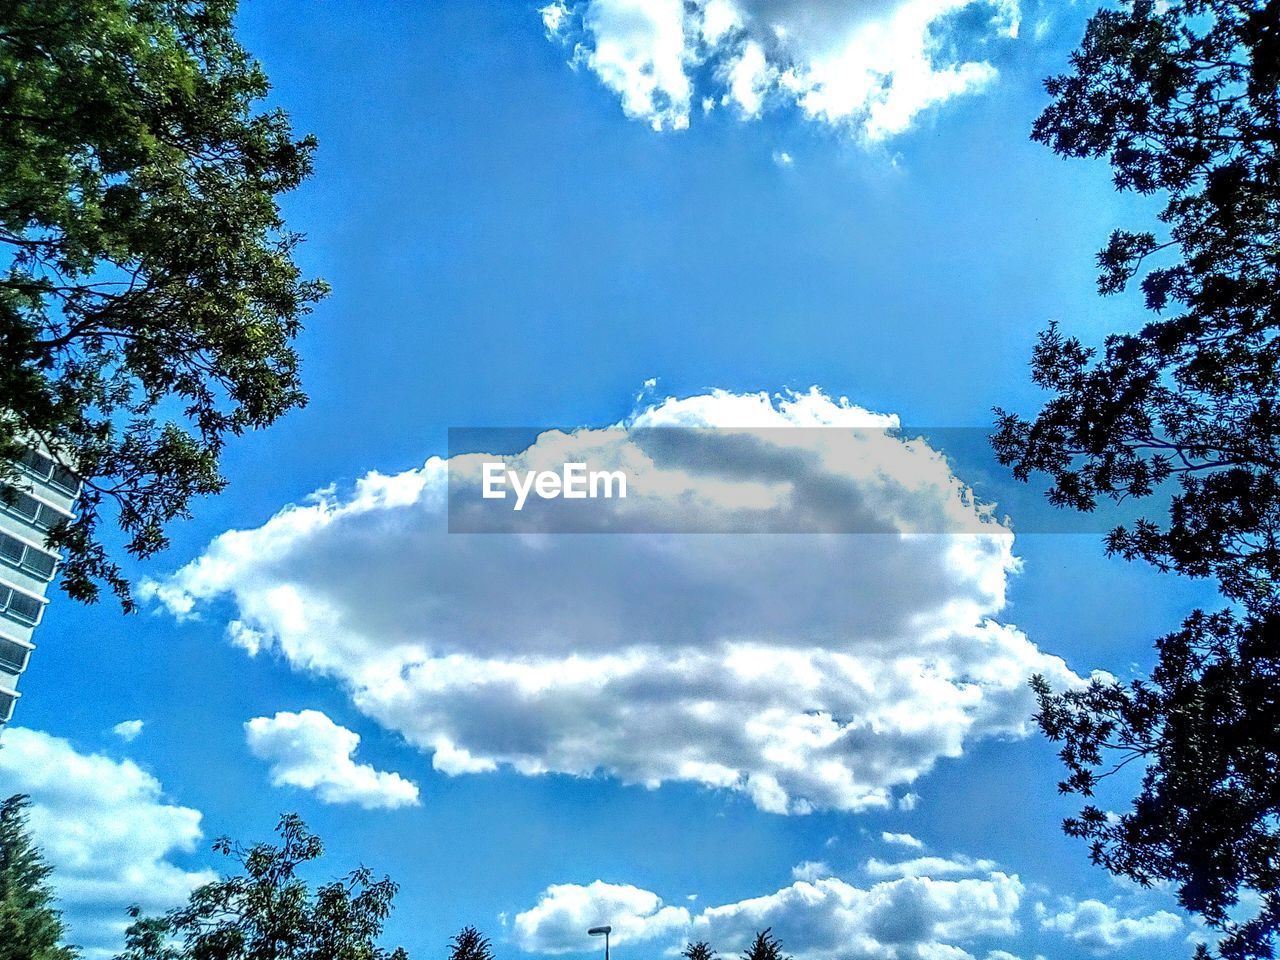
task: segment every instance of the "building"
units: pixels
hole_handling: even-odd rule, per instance
[[[19,676],[26,669],[33,646],[32,636],[42,617],[47,598],[46,591],[55,574],[59,558],[45,546],[46,533],[61,518],[70,518],[80,485],[77,476],[43,452],[33,449],[26,452],[19,463],[21,475],[9,482],[17,493],[11,504],[0,498],[0,724],[7,722],[20,695],[16,689]]]

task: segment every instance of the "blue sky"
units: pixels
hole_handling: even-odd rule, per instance
[[[207,850],[212,837],[265,838],[279,812],[297,809],[329,842],[329,874],[364,861],[403,885],[388,937],[417,957],[442,956],[446,939],[466,922],[482,927],[505,957],[591,950],[585,922],[615,922],[618,957],[654,957],[693,934],[732,954],[744,932],[771,921],[800,960],[1188,955],[1192,926],[1165,891],[1139,892],[1096,871],[1057,825],[1073,806],[1057,796],[1053,747],[1013,728],[1029,714],[1008,658],[1060,658],[1064,670],[1129,675],[1149,662],[1151,641],[1212,592],[1103,556],[1097,535],[1019,534],[1011,549],[1021,562],[983,559],[939,587],[983,594],[977,612],[1000,627],[963,649],[1000,649],[992,697],[1001,717],[938,721],[927,732],[956,749],[874,734],[851,766],[885,764],[877,803],[782,777],[783,813],[764,790],[708,786],[708,776],[641,775],[655,759],[567,720],[547,740],[499,749],[463,679],[378,699],[358,673],[364,660],[431,633],[422,605],[359,606],[389,584],[431,598],[442,577],[386,489],[367,514],[302,533],[272,516],[318,523],[364,496],[354,484],[373,470],[413,487],[428,456],[443,456],[449,426],[608,426],[638,411],[698,401],[708,424],[733,420],[732,403],[758,395],[820,388],[819,413],[839,417],[837,399],[923,427],[983,427],[997,403],[1029,413],[1038,401],[1025,370],[1034,335],[1052,318],[1088,339],[1140,318],[1133,300],[1095,297],[1093,255],[1112,227],[1147,215],[1143,203],[1114,195],[1104,165],[1060,159],[1027,139],[1047,75],[1063,68],[1091,6],[887,0],[857,7],[816,0],[696,3],[702,38],[677,37],[677,77],[670,73],[670,32],[644,32],[666,5],[585,0],[549,28],[536,4],[248,2],[240,15],[241,35],[272,76],[275,100],[320,141],[315,177],[285,201],[290,224],[309,235],[299,259],[334,286],[300,341],[310,405],[227,450],[228,491],[173,528],[173,548],[130,572],[160,591],[133,617],[55,597],[41,630],[0,772],[36,797],[35,826],[55,860],[74,937],[104,952],[129,901],[162,910],[218,863]],[[486,578],[487,556],[460,570],[474,578],[476,612],[510,617],[498,656],[513,665],[548,654],[520,633],[563,629],[568,643],[608,645],[535,570],[524,584]],[[378,623],[348,636],[291,628],[269,592],[268,548],[281,551],[308,611],[341,600]],[[791,576],[820,592],[850,589],[837,569],[806,569],[783,551],[743,560],[726,541],[723,554],[761,579],[713,585],[766,598]],[[998,501],[1009,481],[973,450],[956,452],[956,475]],[[521,718],[573,712],[555,696],[513,704],[496,693],[492,712]],[[867,56],[902,95],[839,90]],[[659,695],[617,715],[642,741],[665,707]],[[706,757],[718,747],[675,725],[656,748]],[[244,530],[250,551],[210,575],[209,565],[225,531]],[[665,625],[620,620],[617,649]],[[614,557],[596,588],[621,595],[625,563]],[[912,583],[871,583],[911,614]],[[763,52],[752,84],[731,86],[753,44]],[[468,760],[423,746],[447,726]],[[994,594],[968,576],[986,562],[1000,582]],[[713,41],[709,10],[739,19]],[[964,63],[958,93],[934,75]],[[929,35],[925,77],[911,45]],[[854,581],[862,546],[842,546]],[[549,610],[521,621],[545,588]],[[688,82],[688,110],[670,94]]]

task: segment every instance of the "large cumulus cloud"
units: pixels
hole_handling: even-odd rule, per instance
[[[742,792],[762,809],[779,812],[884,807],[942,757],[955,757],[978,738],[1025,735],[1033,705],[1025,680],[1037,670],[1064,684],[1073,680],[1059,659],[1043,655],[1017,628],[992,619],[1004,608],[1006,580],[1017,568],[1010,531],[991,522],[939,455],[922,442],[870,429],[840,455],[790,456],[802,437],[843,435],[799,428],[892,427],[897,421],[816,392],[779,397],[719,392],[652,404],[619,429],[547,433],[512,461],[521,467],[580,459],[626,464],[633,477],[628,509],[683,516],[693,502],[707,515],[751,507],[820,531],[822,516],[850,510],[873,511],[878,535],[449,534],[446,521],[447,474],[478,477],[480,457],[431,458],[421,467],[390,476],[371,471],[349,490],[322,490],[255,529],[225,532],[191,563],[146,590],[180,618],[230,609],[228,635],[248,651],[277,650],[293,667],[337,679],[360,710],[432,755],[434,767],[451,775],[507,767],[525,774],[603,772],[629,783],[690,782]],[[707,457],[695,466],[650,444],[655,429],[679,425],[722,439],[742,427],[757,431],[734,457]],[[911,532],[922,515],[936,533]],[[615,515],[597,512],[602,530]]]
[[[659,894],[628,884],[598,880],[588,883],[555,883],[543,890],[535,904],[515,913],[509,929],[512,942],[526,952],[552,955],[582,952],[590,946],[588,928],[608,923],[618,945],[649,944],[648,953],[676,957],[687,942],[701,939],[726,958],[744,950],[758,931],[769,929],[781,942],[785,954],[806,960],[1016,960],[1030,944],[1037,960],[1060,954],[1064,946],[1099,956],[1121,952],[1139,940],[1168,940],[1185,928],[1179,916],[1157,907],[1167,899],[1158,891],[1125,896],[1126,910],[1097,900],[1058,899],[1056,911],[1027,894],[1049,892],[990,860],[954,854],[887,863],[872,857],[857,871],[838,873],[824,863],[805,861],[792,869],[793,882],[773,891],[735,901],[701,906],[668,904]]]
[[[786,953],[804,960],[924,960],[930,958],[973,960],[975,944],[1007,940],[1019,932],[1025,888],[1019,877],[988,867],[959,878],[916,876],[867,884],[833,875],[799,880],[774,892],[740,901],[706,907],[693,914],[686,908],[666,905],[657,894],[628,885],[599,882],[584,885],[556,884],[544,891],[537,904],[514,916],[513,939],[524,951],[552,954],[583,950],[587,926],[608,921],[615,927],[614,939],[620,944],[650,941],[671,955],[688,939],[707,940],[721,955],[729,956],[747,946],[755,932],[768,928],[781,940]]]
[[[958,54],[959,22],[963,15],[969,35],[978,43],[1017,36],[1019,15],[1017,0],[874,0],[856,3],[817,0],[554,0],[541,10],[549,35],[572,46],[574,62],[583,64],[619,97],[626,115],[647,121],[655,130],[686,128],[693,110],[724,107],[747,119],[759,117],[770,105],[793,104],[809,119],[855,132],[866,141],[880,141],[908,129],[919,114],[929,108],[989,86],[997,69],[986,58]]]

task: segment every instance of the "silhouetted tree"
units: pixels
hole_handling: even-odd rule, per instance
[[[466,926],[450,940],[450,960],[494,960],[490,942],[474,926]]]
[[[1032,378],[1053,395],[1033,421],[999,409],[995,451],[1019,479],[1047,472],[1053,504],[1089,511],[1101,502],[1168,493],[1167,509],[1109,533],[1107,552],[1187,575],[1213,578],[1237,608],[1217,614],[1193,613],[1180,630],[1158,641],[1159,663],[1148,682],[1094,684],[1082,691],[1057,693],[1037,679],[1041,727],[1060,742],[1068,774],[1060,789],[1088,797],[1112,769],[1134,762],[1146,766],[1140,791],[1126,814],[1112,819],[1092,804],[1064,825],[1069,833],[1088,839],[1095,863],[1142,883],[1172,881],[1183,904],[1226,934],[1219,951],[1232,960],[1271,956],[1280,918],[1277,817],[1280,813],[1277,671],[1280,555],[1280,165],[1280,9],[1275,2],[1136,1],[1094,14],[1068,74],[1046,82],[1053,101],[1036,123],[1032,136],[1065,156],[1109,158],[1117,189],[1164,195],[1161,232],[1116,230],[1099,256],[1101,293],[1115,293],[1138,278],[1147,308],[1157,315],[1135,332],[1111,334],[1098,352],[1052,327],[1042,335],[1033,355]],[[1234,922],[1228,915],[1246,889],[1261,895],[1256,915]]]
[[[303,402],[293,344],[304,316],[326,287],[302,276],[292,256],[300,237],[285,228],[276,199],[310,175],[314,140],[294,137],[284,111],[258,109],[270,86],[259,64],[239,44],[233,22],[237,0],[8,0],[0,5],[0,481],[15,478],[11,463],[31,435],[43,439],[85,483],[76,521],[54,527],[49,540],[64,549],[63,584],[71,595],[91,601],[106,582],[129,608],[129,587],[96,533],[102,506],[113,507],[130,553],[143,558],[166,546],[166,522],[186,515],[192,498],[223,489],[217,461],[227,437],[266,425]]]
[[[742,960],[793,960],[782,952],[782,946],[779,940],[771,935],[771,927],[757,933],[751,944],[742,954]]]
[[[192,891],[188,903],[160,917],[144,918],[134,909],[135,920],[126,933],[126,947],[119,960],[408,960],[402,948],[390,952],[376,945],[398,886],[387,877],[376,881],[368,869],[360,867],[343,878],[312,889],[298,875],[298,868],[322,856],[323,844],[296,815],[285,815],[277,825],[281,845],[261,843],[245,848],[222,837],[213,848],[234,860],[242,870]]]
[[[688,942],[680,954],[688,960],[713,960],[717,956],[716,951],[710,948],[709,944],[704,941]]]
[[[27,796],[15,795],[0,803],[0,960],[75,960],[75,949],[61,945],[64,930],[59,911],[54,906],[54,896],[47,882],[52,871],[27,831],[26,812],[29,802]]]
[[[1274,720],[1280,699],[1280,612],[1240,619],[1231,614],[1195,612],[1179,631],[1158,640],[1159,661],[1150,679],[1123,685],[1094,681],[1085,689],[1053,695],[1041,678],[1034,683],[1041,700],[1040,723],[1049,736],[1064,743],[1061,754],[1070,774],[1061,789],[1091,798],[1101,779],[1134,760],[1146,764],[1140,791],[1130,810],[1116,817],[1092,803],[1064,824],[1068,834],[1088,840],[1094,862],[1145,885],[1166,879],[1178,881],[1180,903],[1228,934],[1220,949],[1229,958],[1270,958],[1280,915],[1276,892],[1280,833],[1275,814],[1280,797],[1276,763],[1280,753],[1280,730]],[[1233,923],[1227,913],[1244,888],[1263,894],[1255,916]]]
[[[1276,407],[1280,317],[1280,162],[1276,155],[1280,46],[1275,5],[1219,1],[1160,4],[1138,0],[1129,9],[1104,10],[1093,17],[1069,75],[1047,81],[1054,100],[1035,125],[1034,137],[1067,156],[1109,156],[1119,189],[1167,195],[1161,217],[1167,235],[1117,230],[1100,256],[1102,292],[1116,292],[1139,274],[1148,307],[1162,315],[1135,332],[1107,336],[1101,355],[1053,327],[1042,336],[1033,359],[1033,379],[1055,394],[1033,422],[1000,410],[996,451],[1021,479],[1042,470],[1054,479],[1050,498],[1057,504],[1091,511],[1100,500],[1147,496],[1165,481],[1177,481],[1168,515],[1114,531],[1107,542],[1112,552],[1195,576],[1214,576],[1232,600],[1273,602],[1280,565],[1280,411]],[[1146,270],[1149,257],[1164,259]]]

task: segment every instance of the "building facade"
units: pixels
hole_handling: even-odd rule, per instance
[[[46,591],[56,572],[59,557],[45,546],[45,538],[50,528],[61,519],[70,518],[79,490],[79,478],[45,453],[35,449],[26,451],[19,464],[21,474],[11,482],[17,493],[12,504],[0,497],[0,725],[8,721],[20,696],[17,687],[19,678],[26,668],[34,645],[33,634],[41,619],[47,602]]]

